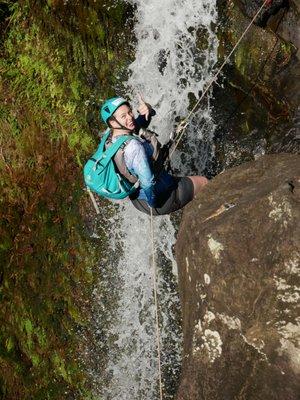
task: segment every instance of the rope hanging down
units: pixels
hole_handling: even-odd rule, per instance
[[[153,221],[153,215],[151,207],[150,209],[150,225],[151,233],[152,255],[152,262],[153,282],[153,286],[154,298],[155,308],[156,330],[157,349],[158,357],[158,372],[160,399],[161,400],[163,399],[162,383],[161,362],[160,338],[159,320],[158,313],[157,287],[157,278],[156,280],[157,272],[155,256],[154,234]]]
[[[220,67],[216,73],[209,82],[208,85],[197,102],[189,113],[187,117],[180,123],[176,129],[175,133],[176,135],[174,141],[174,145],[170,153],[169,158],[171,158],[179,143],[189,123],[189,120],[191,117],[210,88],[217,79],[217,78],[228,61],[250,28],[254,22],[257,17],[265,6],[271,4],[272,0],[265,0],[261,7],[256,13],[243,33],[233,48]]]

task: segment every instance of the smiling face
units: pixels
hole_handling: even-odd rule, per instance
[[[113,115],[113,117],[109,122],[114,131],[118,131],[121,127],[120,125],[130,131],[134,130],[135,126],[135,122],[134,117],[132,110],[127,104],[124,104],[118,108]],[[124,129],[122,129],[122,133],[124,133]]]

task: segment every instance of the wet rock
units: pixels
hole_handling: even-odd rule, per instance
[[[215,139],[217,167],[213,167],[219,172],[225,168],[235,166],[244,161],[250,161],[265,153],[289,151],[297,154],[300,150],[297,123],[299,113],[300,95],[300,87],[299,34],[299,4],[290,0],[287,8],[285,2],[275,2],[271,4],[283,7],[268,19],[266,28],[252,24],[250,29],[238,47],[231,60],[224,69],[222,80],[223,86],[214,88],[214,118],[217,123]],[[219,35],[220,41],[219,51],[221,59],[228,54],[247,27],[250,21],[251,14],[250,9],[257,10],[262,3],[258,2],[231,1],[227,2],[219,0],[220,31]]]
[[[299,22],[300,18],[300,4],[299,0],[297,2],[291,1],[289,3],[289,7],[280,10],[277,14],[273,15],[268,19],[267,26],[269,28],[276,32],[278,36],[282,37],[285,41],[290,42],[298,49],[297,54],[298,60],[300,57],[300,26]]]
[[[256,83],[254,94],[262,104],[275,114],[280,110],[280,106],[285,107],[290,105],[296,107],[290,98],[291,90],[285,86],[287,81],[297,82],[299,75],[299,61],[296,57],[297,48],[292,42],[286,41],[275,32],[270,29],[263,29],[257,25],[252,25],[248,33],[243,39],[234,53],[234,74],[229,74],[230,81],[242,90],[247,90],[251,88],[255,81]],[[220,53],[228,54],[228,48],[232,48],[246,29],[250,21],[249,18],[245,17],[240,8],[232,1],[230,5],[222,9],[222,15],[226,17],[226,23],[222,29]],[[299,101],[299,93],[297,99],[297,106]],[[297,63],[297,68],[293,67]]]
[[[289,4],[288,0],[270,0],[270,4],[265,6],[255,22],[258,25],[264,27],[270,17],[278,12],[281,8],[287,8]],[[239,0],[238,2],[242,10],[249,18],[253,18],[256,13],[265,1],[263,0],[254,0],[250,1],[244,0]]]
[[[176,246],[176,255],[179,267],[179,284],[183,315],[184,351],[182,375],[177,400],[226,400],[230,399],[257,400],[297,400],[300,392],[300,321],[299,317],[300,275],[300,156],[289,154],[265,155],[256,160],[231,169],[216,177],[194,201],[185,209]]]

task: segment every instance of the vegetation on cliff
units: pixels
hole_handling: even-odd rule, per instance
[[[87,153],[95,147],[95,133],[98,127],[97,108],[99,100],[109,94],[114,82],[114,73],[125,61],[123,51],[125,36],[119,34],[128,10],[119,3],[107,9],[104,1],[79,3],[56,0],[37,2],[23,0],[18,2],[0,1],[1,56],[0,107],[0,169],[1,173],[0,222],[0,297],[1,304],[0,353],[0,399],[46,399],[81,398],[88,398],[88,384],[78,357],[84,348],[84,336],[76,334],[86,326],[88,312],[86,304],[95,278],[93,267],[101,254],[101,248],[94,249],[82,227],[82,209],[86,200],[82,187],[81,168]]]

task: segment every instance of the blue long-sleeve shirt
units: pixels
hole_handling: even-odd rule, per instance
[[[133,175],[137,176],[140,182],[140,186],[138,190],[138,194],[137,199],[146,200],[150,207],[157,207],[160,196],[173,188],[175,184],[175,179],[170,175],[164,171],[156,178],[153,173],[152,168],[152,159],[153,149],[152,145],[145,140],[136,136],[136,140],[132,140],[128,141],[124,150],[124,160],[128,169]],[[137,135],[140,128],[147,128],[151,122],[151,118],[156,112],[152,110],[147,122],[144,115],[139,115],[136,119],[136,131]]]
[[[155,177],[152,170],[152,159],[153,149],[152,145],[145,140],[138,138],[135,140],[128,141],[124,151],[124,158],[126,166],[131,173],[139,178],[140,184],[138,199],[146,200],[151,207],[157,207],[160,195],[175,187],[175,179],[164,171],[160,173],[159,177]],[[141,128],[147,128],[151,121],[151,116],[155,115],[155,111],[152,112],[147,122],[144,116],[141,115],[136,119],[137,131]]]
[[[150,206],[155,207],[156,199],[156,194],[154,190],[155,184],[155,178],[150,166],[151,160],[151,155],[153,151],[148,143],[139,139],[131,140],[126,146],[124,153],[124,157],[125,163],[128,169],[133,175],[137,176],[140,182],[139,194],[138,198],[147,200]]]

